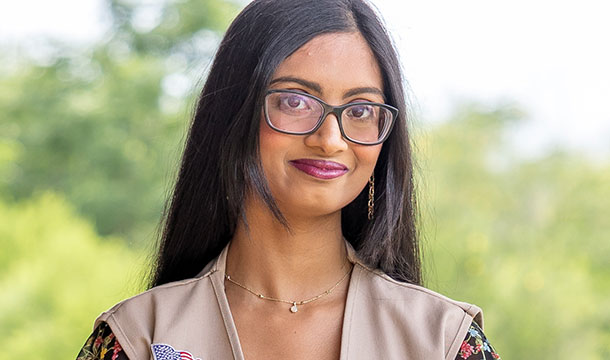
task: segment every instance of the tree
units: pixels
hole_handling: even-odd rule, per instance
[[[454,298],[478,304],[484,309],[487,322],[486,333],[503,358],[568,359],[574,358],[601,359],[610,356],[610,314],[608,303],[610,296],[610,222],[606,221],[610,210],[610,167],[607,162],[596,163],[584,157],[558,150],[542,158],[527,160],[516,157],[506,137],[512,125],[519,121],[520,112],[511,107],[492,109],[471,105],[458,110],[450,120],[430,129],[425,136],[415,139],[421,149],[421,194],[423,234],[428,285]]]
[[[74,357],[93,329],[93,320],[105,309],[139,289],[137,278],[142,269],[141,260],[119,238],[103,238],[97,235],[91,225],[75,214],[75,210],[60,196],[52,193],[44,193],[34,198],[16,203],[0,202],[0,290],[0,349],[0,359],[25,358],[65,359]]]
[[[107,2],[113,25],[105,41],[85,50],[56,45],[55,55],[43,66],[25,58],[17,72],[0,74],[0,107],[3,111],[0,127],[0,147],[12,161],[0,183],[0,192],[5,198],[25,199],[42,190],[51,190],[65,194],[78,210],[93,221],[101,234],[122,234],[132,241],[143,242],[151,238],[175,173],[189,117],[187,109],[194,99],[193,89],[231,16],[237,11],[237,4],[226,1],[192,0],[163,2],[156,4],[112,0]]]

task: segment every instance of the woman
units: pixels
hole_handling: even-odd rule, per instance
[[[150,290],[117,305],[97,318],[96,329],[79,355],[79,359],[244,359],[436,359],[470,359],[497,358],[481,331],[482,314],[476,306],[450,300],[422,287],[415,223],[413,178],[400,66],[390,39],[373,10],[361,0],[261,0],[250,3],[233,22],[222,41],[199,101],[189,134],[176,187],[168,211]]]

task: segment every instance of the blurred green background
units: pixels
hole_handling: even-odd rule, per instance
[[[0,51],[0,61],[14,65],[0,68],[0,348],[0,358],[73,359],[92,329],[93,318],[118,301],[144,289],[142,281],[165,200],[171,190],[194,99],[224,29],[241,6],[233,1],[184,0],[167,2],[156,27],[146,30],[133,21],[145,3],[107,0],[112,23],[111,33],[93,46],[78,49],[59,43],[45,44],[55,54],[47,61]],[[510,102],[492,107],[467,102],[456,108],[451,117],[432,123],[415,123],[414,134],[425,270],[428,286],[453,298],[478,304],[485,310],[486,333],[503,359],[609,359],[610,353],[610,160],[590,158],[574,151],[556,149],[532,160],[518,156],[508,138],[515,125],[528,120],[526,112]]]

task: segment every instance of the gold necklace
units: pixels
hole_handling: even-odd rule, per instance
[[[290,308],[290,313],[297,313],[298,309],[297,305],[303,305],[312,302],[332,293],[345,278],[351,273],[351,269],[346,272],[340,280],[330,288],[320,294],[308,299],[299,301],[287,300],[279,299],[271,297],[258,293],[246,286],[234,280],[227,274],[225,274],[225,278],[229,281],[236,285],[240,287],[261,299],[266,300],[285,303],[292,304]]]

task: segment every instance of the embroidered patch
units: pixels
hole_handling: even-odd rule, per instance
[[[194,357],[190,352],[181,350],[175,350],[172,346],[165,344],[152,344],[151,347],[153,355],[154,360],[202,360]]]

